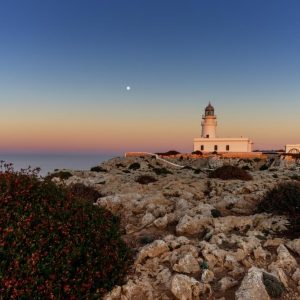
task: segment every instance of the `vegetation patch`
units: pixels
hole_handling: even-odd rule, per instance
[[[145,235],[141,236],[139,240],[141,244],[145,245],[148,244],[152,243],[155,239],[155,237],[151,235]]]
[[[169,151],[161,153],[156,153],[157,155],[166,156],[171,156],[176,155],[181,153],[175,150],[169,150]]]
[[[213,218],[217,218],[222,216],[221,212],[217,209],[212,209],[211,212],[211,214]]]
[[[263,272],[263,282],[268,293],[270,297],[275,298],[280,298],[285,290],[284,285],[274,276],[270,274]]]
[[[60,171],[52,173],[45,177],[45,179],[47,179],[52,180],[50,179],[57,177],[55,178],[60,178],[62,180],[66,180],[73,176],[71,172],[67,171]]]
[[[140,169],[140,164],[136,162],[134,163],[133,163],[127,168],[131,170],[136,170]]]
[[[197,151],[193,151],[192,154],[198,155],[202,156],[204,154],[199,150],[195,150]]]
[[[96,202],[102,195],[98,191],[91,187],[85,185],[81,183],[77,183],[70,186],[69,189],[73,196],[79,199],[79,200],[82,199],[86,200],[92,203]]]
[[[136,182],[140,183],[141,184],[145,184],[143,185],[147,184],[152,183],[157,181],[157,179],[149,175],[143,175],[139,176],[136,180]]]
[[[220,167],[210,173],[209,176],[211,178],[217,178],[225,180],[237,179],[241,180],[245,180],[245,181],[253,179],[251,175],[245,170],[234,166],[229,165],[225,165],[225,166]]]
[[[165,168],[153,168],[153,172],[154,171],[156,175],[162,175],[173,174],[172,172]]]
[[[90,171],[97,172],[106,172],[108,171],[100,166],[94,166],[96,167],[92,167],[90,170]]]
[[[262,212],[273,213],[281,215],[284,214],[289,215],[300,214],[300,182],[294,181],[290,181],[286,182],[282,182],[277,186],[267,192],[263,199],[260,203],[257,208],[258,212]]]
[[[267,169],[269,168],[267,164],[262,165],[259,169],[261,171],[269,170]]]
[[[40,180],[32,170],[16,172],[8,165],[0,168],[0,299],[93,299],[102,295],[118,284],[122,284],[124,276],[131,261],[131,252],[121,238],[121,234],[118,218],[105,209],[95,206],[88,200],[80,196],[82,187],[69,190],[65,187],[55,185],[51,180]]]
[[[257,213],[264,212],[271,213],[279,215],[284,215],[288,216],[289,221],[290,225],[288,230],[281,233],[283,236],[293,238],[299,238],[300,232],[300,181],[288,181],[281,183],[277,186],[267,192],[263,199],[259,204],[257,208]]]

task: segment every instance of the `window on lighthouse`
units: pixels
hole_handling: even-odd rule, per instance
[[[207,133],[206,138],[209,138],[209,135]]]

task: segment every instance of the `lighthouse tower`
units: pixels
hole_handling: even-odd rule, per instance
[[[216,138],[216,130],[217,124],[216,117],[214,114],[214,108],[211,104],[210,101],[208,105],[205,109],[205,114],[202,118],[203,120],[201,124],[202,126],[202,131],[201,138]]]

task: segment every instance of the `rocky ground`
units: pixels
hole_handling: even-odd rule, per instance
[[[284,290],[283,294],[277,299],[300,299],[300,235],[297,240],[280,233],[288,228],[289,221],[286,217],[255,213],[256,207],[268,189],[273,187],[281,181],[296,179],[300,177],[300,165],[297,161],[271,158],[266,160],[252,159],[221,159],[216,156],[205,159],[184,159],[171,160],[186,167],[180,170],[154,158],[116,158],[101,164],[97,172],[83,171],[72,171],[73,176],[65,181],[67,185],[79,182],[97,189],[102,195],[95,204],[103,206],[119,216],[125,229],[124,238],[135,251],[134,263],[124,285],[115,287],[111,293],[105,296],[104,300],[121,299],[134,299],[138,300],[149,299],[208,299],[267,300]],[[209,179],[207,175],[208,171],[224,164],[231,164],[248,169],[254,178],[250,181]],[[137,183],[137,178],[145,175],[153,177],[156,181],[146,184]]]

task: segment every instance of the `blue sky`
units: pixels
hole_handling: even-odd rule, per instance
[[[299,143],[300,109],[300,1],[242,1],[160,0],[92,0],[86,1],[72,0],[3,0],[0,4],[0,103],[2,110],[0,126],[6,130],[0,133],[0,148],[7,150],[37,150],[120,151],[133,149],[146,150],[178,148],[183,151],[191,150],[192,138],[200,134],[200,124],[202,111],[209,100],[214,103],[219,119],[218,134],[224,136],[250,136],[258,148],[282,147],[286,143]],[[130,91],[125,91],[126,84],[132,87]]]

